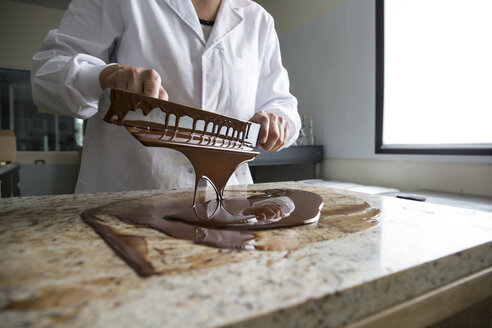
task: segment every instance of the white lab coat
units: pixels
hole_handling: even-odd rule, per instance
[[[88,119],[81,166],[75,192],[120,191],[150,189],[172,189],[194,186],[194,173],[191,165],[184,155],[172,149],[144,147],[122,127],[106,123],[97,114],[97,100],[101,92],[98,79],[99,72],[109,63],[119,63],[154,69],[162,76],[162,83],[171,101],[247,120],[257,111],[262,110],[281,115],[289,121],[291,127],[287,146],[296,139],[300,124],[296,99],[290,94],[287,72],[282,66],[278,41],[271,16],[257,4],[249,0],[223,0],[210,36],[206,42],[196,13],[190,0],[73,0],[61,21],[58,29],[50,31],[39,52],[34,55],[32,74],[33,97],[36,103],[57,113]],[[252,183],[248,167],[243,164],[231,177],[229,184]]]

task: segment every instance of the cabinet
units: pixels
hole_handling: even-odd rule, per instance
[[[16,197],[20,196],[19,179],[19,170],[20,166],[16,163],[11,163],[0,167],[0,178],[1,198],[12,197]]]

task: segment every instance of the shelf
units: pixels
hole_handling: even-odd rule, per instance
[[[324,156],[323,146],[319,145],[315,145],[313,146],[295,146],[287,148],[277,152],[267,152],[260,149],[260,153],[254,161],[248,163],[250,167],[264,166],[285,165],[308,164],[322,163]]]

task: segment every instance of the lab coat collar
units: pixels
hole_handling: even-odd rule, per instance
[[[218,43],[225,37],[244,20],[243,16],[237,11],[237,9],[251,5],[251,0],[222,0],[222,2],[217,15],[216,22],[214,26],[207,42],[205,41],[200,23],[192,3],[191,0],[163,0],[191,29],[202,42],[205,46],[204,53]]]
[[[163,0],[177,15],[181,19],[186,23],[202,42],[204,44],[206,43],[203,34],[201,26],[195,10],[191,1],[192,0]]]
[[[251,0],[222,0],[222,2],[217,15],[214,26],[206,44],[206,48],[204,49],[204,53],[222,40],[238,26],[243,22],[244,18],[240,12],[236,10],[251,4]]]

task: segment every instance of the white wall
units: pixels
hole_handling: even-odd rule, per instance
[[[64,11],[53,9],[6,0],[0,0],[0,42],[1,46],[0,57],[0,66],[4,67],[30,69],[32,56],[39,48],[49,30],[57,27]]]
[[[367,28],[374,25],[374,15],[366,14],[373,11],[373,1],[362,1],[345,1],[315,18],[280,36],[284,63],[289,72],[292,91],[298,97],[300,111],[314,118],[314,128],[316,139],[324,145],[327,157],[358,158],[366,158],[372,155],[372,138],[374,127],[374,116],[373,112],[374,102],[374,32]]]
[[[295,20],[287,13],[279,0],[258,1],[272,14],[281,28],[279,35],[284,64],[289,72],[292,91],[299,101],[299,110],[314,119],[314,131],[317,142],[325,147],[324,179],[328,179],[385,185],[405,189],[418,189],[425,188],[492,196],[492,156],[392,155],[375,154],[375,0],[325,1],[333,5],[320,8],[318,0],[297,1],[293,6],[289,0],[288,10],[297,12],[299,17],[307,18]],[[369,165],[372,169],[361,176],[361,170]],[[312,5],[320,9],[313,16]],[[439,182],[428,177],[439,177]]]

